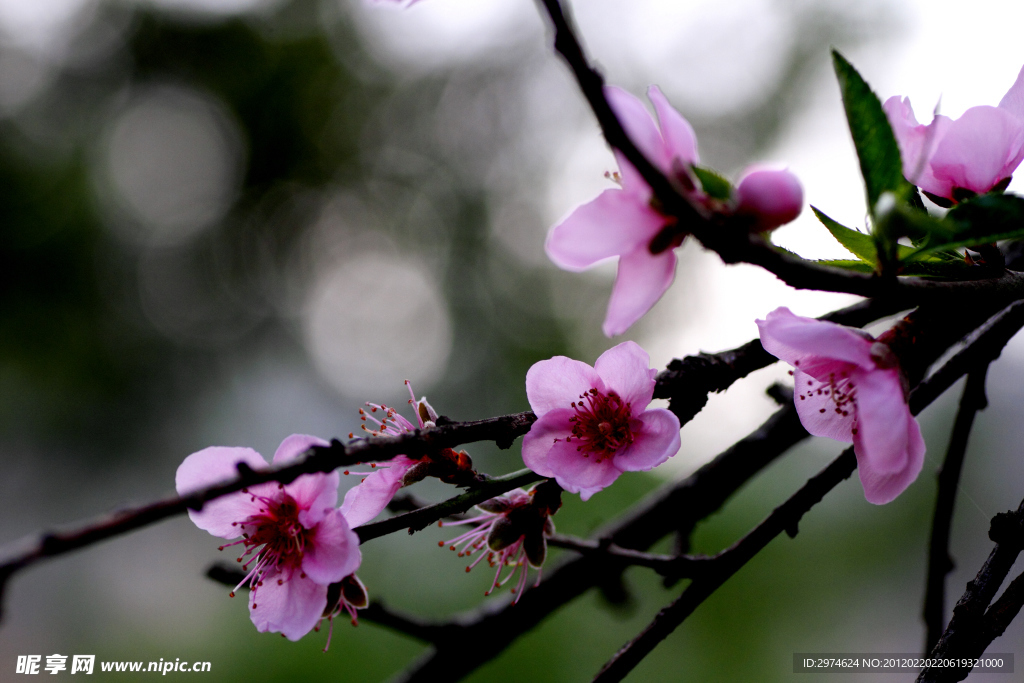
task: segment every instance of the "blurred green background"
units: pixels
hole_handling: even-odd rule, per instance
[[[444,415],[472,419],[527,409],[522,377],[533,362],[561,353],[591,362],[612,343],[599,333],[613,269],[578,275],[559,272],[542,255],[549,224],[598,190],[612,162],[529,1],[424,0],[408,11],[355,1],[112,2],[3,0],[0,7],[0,513],[8,550],[29,534],[171,493],[174,471],[185,455],[211,444],[253,446],[268,456],[290,432],[342,437],[355,427],[361,403],[403,401],[405,378]],[[637,3],[628,26],[617,2],[578,3],[580,26],[614,81],[638,93],[655,80],[697,128],[703,162],[733,175],[750,159],[807,155],[791,139],[826,107],[829,139],[842,142],[833,178],[807,177],[808,195],[823,182],[847,196],[856,223],[861,192],[828,69],[827,48],[835,44],[879,75],[914,26],[914,14],[893,2],[851,6],[823,2]],[[636,671],[632,680],[790,681],[793,651],[917,652],[924,637],[919,617],[934,478],[956,403],[949,395],[923,417],[930,454],[921,481],[883,509],[867,505],[855,480],[845,483],[805,518],[796,540],[779,539],[713,597]],[[295,643],[253,630],[243,603],[202,575],[217,558],[216,541],[181,518],[32,568],[10,583],[0,640],[0,679],[9,680],[18,654],[96,654],[98,659],[212,661],[209,681],[385,680],[421,655],[423,645],[364,621],[355,630],[339,621],[329,654],[319,633]],[[592,593],[561,611],[471,678],[480,681],[584,681],[676,595],[648,571],[627,572],[628,601],[614,606]],[[950,605],[988,552],[988,517],[1020,501],[1024,469],[1019,462],[1022,349],[1014,346],[990,375],[992,408],[977,421],[954,526]],[[729,290],[722,281],[761,276],[726,268],[688,245],[673,293],[632,333],[662,366],[670,357],[742,343],[756,334],[751,319],[786,301],[776,284]],[[481,605],[490,577],[436,547],[448,534],[435,529],[365,544],[362,576],[372,596],[406,612],[437,618]],[[683,433],[683,450],[654,474],[630,474],[585,504],[570,495],[556,520],[560,531],[586,535],[666,480],[689,472],[773,411],[762,390],[785,370],[764,370],[714,401]],[[818,440],[795,449],[696,531],[695,551],[714,552],[733,542],[841,449]],[[468,447],[479,468],[495,475],[521,468],[520,454],[479,444]],[[1017,623],[992,649],[1012,652],[1024,632]],[[796,299],[824,313],[847,298]],[[416,493],[438,500],[452,491],[428,481]]]

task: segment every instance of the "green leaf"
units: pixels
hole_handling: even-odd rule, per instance
[[[716,172],[710,169],[694,165],[692,169],[700,182],[704,192],[713,198],[723,200],[727,200],[731,198],[732,190],[732,185],[728,180]]]
[[[893,133],[880,101],[853,66],[838,51],[832,50],[835,71],[839,82],[848,123],[858,156],[865,184],[869,209],[873,212],[880,197],[885,191],[891,191],[902,201],[909,201],[915,189],[903,176],[900,152]]]
[[[817,218],[829,231],[838,242],[849,251],[873,267],[877,262],[877,251],[875,243],[871,236],[845,226],[832,219],[812,205],[811,208]]]
[[[927,241],[910,258],[917,259],[926,256],[940,255],[952,261],[953,249],[993,243],[1002,240],[1024,238],[1024,198],[1011,194],[990,193],[966,200],[950,210],[931,232]]]
[[[835,267],[862,273],[871,273],[875,271],[873,265],[865,261],[848,259],[831,259],[829,260],[817,260],[813,262],[820,265]]]

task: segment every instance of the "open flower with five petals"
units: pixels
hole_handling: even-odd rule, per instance
[[[882,504],[892,501],[916,479],[923,465],[925,446],[919,425],[907,406],[905,383],[897,360],[889,347],[861,330],[823,321],[797,316],[784,307],[769,313],[765,320],[757,320],[762,344],[768,352],[793,366],[796,408],[803,426],[812,434],[854,444],[859,474],[867,501]]]
[[[622,472],[649,470],[659,465],[677,452],[680,446],[679,419],[667,409],[647,409],[653,397],[656,371],[650,368],[648,355],[637,343],[626,341],[608,350],[598,358],[594,366],[562,356],[538,362],[531,367],[526,376],[527,397],[538,418],[523,441],[523,459],[528,468],[543,476],[554,478],[563,489],[581,495],[583,501],[613,483]]]
[[[264,483],[206,502],[200,511],[190,510],[188,515],[198,527],[220,538],[239,539],[220,548],[239,546],[239,561],[247,574],[240,586],[248,583],[250,617],[259,632],[280,632],[291,640],[297,640],[317,626],[328,605],[328,587],[353,574],[361,563],[359,540],[336,505],[338,496],[339,474],[304,474],[289,484]],[[253,449],[233,447],[210,447],[187,456],[176,472],[176,488],[180,496],[235,478],[239,462],[254,470],[267,469],[267,462]],[[273,464],[279,465],[292,461],[315,445],[329,445],[324,440],[304,435],[292,435],[283,441],[275,453]]]

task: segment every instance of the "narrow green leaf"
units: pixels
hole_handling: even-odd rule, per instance
[[[732,185],[728,180],[716,172],[710,169],[694,165],[692,169],[700,182],[703,190],[710,196],[716,199],[726,200],[730,199],[732,191]]]
[[[838,52],[838,51],[832,50],[835,71],[839,82],[848,123],[858,156],[866,190],[869,209],[873,210],[883,192],[890,191],[906,202],[914,193],[913,187],[903,178],[902,163],[898,146],[880,101],[854,67]]]
[[[917,259],[923,255],[944,254],[949,260],[953,249],[993,243],[1002,240],[1024,238],[1024,198],[1011,194],[990,193],[972,198],[957,205],[948,212],[946,216],[931,233],[928,240],[910,258]]]
[[[829,260],[817,260],[813,262],[821,265],[834,267],[864,273],[871,273],[875,271],[873,265],[865,261],[848,259],[831,259]]]
[[[843,247],[872,266],[877,263],[877,255],[876,246],[871,236],[845,226],[832,219],[812,205],[811,208],[817,218]]]

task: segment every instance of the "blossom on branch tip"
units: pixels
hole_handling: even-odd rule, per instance
[[[646,409],[653,397],[656,371],[650,368],[648,354],[636,343],[627,340],[599,356],[594,366],[560,355],[534,364],[526,375],[527,398],[538,419],[523,440],[523,458],[526,466],[538,474],[555,479],[560,486],[586,500],[612,483],[625,471],[651,470],[674,455],[680,447],[680,424],[676,415],[665,409]]]
[[[437,523],[442,527],[467,524],[475,525],[471,530],[451,540],[438,542],[440,547],[447,546],[461,557],[467,557],[479,553],[476,559],[466,567],[467,573],[485,559],[491,568],[496,568],[495,577],[485,595],[489,595],[498,588],[502,587],[517,577],[511,591],[516,596],[513,602],[518,602],[525,588],[530,566],[538,570],[534,587],[540,583],[541,575],[540,570],[546,558],[547,540],[556,530],[550,516],[561,506],[560,491],[538,486],[528,492],[518,488],[475,506],[482,514],[466,519]],[[509,571],[502,579],[502,574],[508,567]]]
[[[259,632],[280,632],[291,640],[298,640],[317,625],[328,605],[328,587],[354,573],[361,563],[359,540],[341,511],[337,509],[339,474],[303,474],[289,484],[271,482],[249,486],[241,491],[206,502],[201,510],[189,510],[189,516],[198,527],[220,538],[238,539],[219,548],[239,546],[239,560],[246,575],[239,587],[248,584],[250,617]],[[176,472],[176,491],[182,496],[236,477],[240,463],[254,470],[267,469],[267,462],[253,449],[232,447],[210,447],[187,456]],[[314,446],[327,446],[327,442],[312,436],[292,435],[283,441],[274,455],[273,464],[280,465],[294,460]]]
[[[611,176],[621,187],[603,191],[597,198],[579,207],[551,229],[545,247],[550,260],[563,269],[580,272],[610,257],[619,257],[616,277],[602,330],[610,337],[624,333],[658,301],[674,280],[677,259],[674,251],[688,234],[675,217],[664,214],[649,185],[618,149],[614,151],[620,170]],[[691,201],[710,213],[728,217],[739,215],[751,221],[752,230],[770,230],[797,217],[803,202],[799,181],[788,171],[753,166],[745,174],[746,185],[729,198],[713,197],[702,190],[692,167],[699,161],[695,131],[680,113],[674,109],[656,85],[647,90],[657,116],[657,123],[637,97],[617,87],[605,86],[605,96],[632,142],[657,169],[674,180]]]
[[[793,366],[796,408],[802,424],[811,434],[854,444],[859,474],[867,500],[875,505],[891,502],[916,479],[923,466],[925,446],[918,423],[907,406],[905,381],[897,359],[886,344],[857,329],[795,315],[783,306],[768,314],[765,320],[757,320],[762,344],[766,351]]]
[[[435,454],[412,458],[405,455],[399,455],[387,461],[367,464],[373,471],[368,473],[345,470],[345,474],[367,474],[360,484],[350,489],[345,495],[341,510],[353,527],[369,522],[386,508],[399,489],[432,475],[450,483],[457,483],[461,477],[472,473],[472,460],[466,452],[445,448]],[[393,408],[381,404],[365,403],[369,410],[360,409],[362,430],[371,436],[394,436],[434,427],[438,416],[425,397],[417,400],[408,379],[405,383],[410,393],[409,404],[413,406],[417,423],[413,424]]]
[[[1016,81],[997,106],[977,106],[969,108],[958,120],[936,114],[929,125],[918,124],[908,97],[891,96],[883,105],[901,152],[904,176],[939,203],[946,206],[975,194],[1005,189],[1013,172],[1024,158],[1024,67]]]

